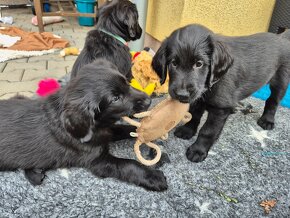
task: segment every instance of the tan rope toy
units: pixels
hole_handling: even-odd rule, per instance
[[[139,122],[133,120],[128,117],[123,117],[123,119],[130,124],[137,127],[136,133],[132,132],[131,131],[130,135],[137,138],[134,147],[134,151],[139,161],[143,164],[148,166],[156,164],[160,160],[161,156],[161,151],[157,144],[150,142],[160,138],[165,140],[168,136],[168,132],[174,128],[181,121],[185,123],[191,120],[191,114],[188,112],[189,108],[189,104],[185,104],[169,98],[162,101],[153,108],[152,110],[140,113],[134,115],[134,117],[139,118],[144,118]],[[143,143],[156,150],[156,154],[155,158],[151,160],[147,160],[143,158],[140,151],[140,147]]]

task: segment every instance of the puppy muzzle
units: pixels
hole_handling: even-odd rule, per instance
[[[179,89],[177,90],[173,90],[173,94],[172,92],[173,95],[171,97],[175,99],[180,101],[182,103],[189,103],[190,99],[190,93],[185,89]]]

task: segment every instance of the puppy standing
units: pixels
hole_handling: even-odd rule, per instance
[[[199,25],[189,25],[175,31],[164,41],[154,57],[152,65],[154,69],[161,78],[161,84],[165,81],[168,68],[169,76],[169,92],[173,99],[177,99],[182,102],[191,102],[190,111],[192,115],[192,120],[185,125],[180,127],[175,131],[175,135],[180,138],[189,139],[196,133],[201,117],[206,109],[209,113],[206,121],[199,133],[196,141],[188,149],[186,154],[188,159],[194,162],[199,162],[204,160],[207,156],[209,150],[214,143],[218,138],[228,117],[233,109],[239,101],[249,96],[267,83],[270,83],[271,94],[266,102],[263,115],[257,122],[264,129],[270,130],[274,128],[274,117],[280,101],[285,94],[290,78],[290,31],[286,32],[280,36],[270,33],[261,33],[249,36],[239,37],[228,37],[214,34],[211,30]]]
[[[26,177],[34,184],[40,184],[43,178],[42,174],[35,171],[35,169],[49,170],[58,168],[77,167],[87,168],[95,175],[101,177],[113,177],[117,179],[138,185],[150,190],[161,191],[167,188],[166,179],[161,171],[151,169],[142,165],[135,160],[123,159],[112,156],[109,152],[109,141],[129,138],[129,132],[136,130],[131,126],[115,125],[114,123],[123,116],[146,110],[150,104],[150,100],[146,94],[138,92],[129,85],[125,77],[119,73],[115,66],[104,60],[97,60],[96,62],[84,66],[78,76],[72,79],[66,87],[55,94],[43,99],[32,100],[22,97],[18,97],[7,100],[0,101],[0,170],[6,170],[25,169]]]
[[[97,58],[100,57],[104,58],[115,64],[120,72],[130,81],[132,79],[131,64],[131,57],[127,43],[129,41],[139,39],[142,33],[142,30],[138,22],[138,12],[135,4],[134,4],[128,0],[115,0],[108,2],[99,9],[98,19],[96,29],[90,31],[87,35],[84,47],[80,54],[76,60],[72,69],[71,77],[75,77],[79,71],[80,68],[86,64],[90,63]]]

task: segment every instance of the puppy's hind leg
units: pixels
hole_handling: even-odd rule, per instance
[[[281,100],[284,96],[286,92],[288,86],[290,74],[289,69],[288,71],[282,68],[278,70],[273,78],[271,79],[270,84],[271,95],[270,96],[266,101],[263,114],[259,119],[257,122],[257,124],[266,130],[272,130],[274,127],[274,118],[278,107]]]
[[[33,185],[35,186],[37,185],[41,185],[43,181],[43,180],[45,177],[45,172],[43,170],[39,169],[25,169],[24,171],[26,179]]]
[[[199,126],[200,120],[205,110],[205,103],[201,100],[199,100],[195,103],[190,105],[189,113],[190,112],[192,116],[192,117],[190,121],[184,125],[182,126],[177,127],[174,133],[175,136],[179,138],[185,139],[189,139],[193,137],[196,134],[198,126]]]

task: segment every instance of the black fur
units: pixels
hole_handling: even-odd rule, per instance
[[[208,29],[200,25],[188,25],[173,32],[162,44],[153,59],[152,66],[159,76],[162,83],[165,81],[168,69],[169,75],[169,92],[173,99],[177,99],[182,102],[189,102],[192,116],[192,120],[185,125],[180,127],[175,131],[175,135],[180,138],[189,139],[196,133],[201,117],[206,109],[208,112],[208,117],[205,123],[199,132],[197,139],[194,144],[189,147],[187,151],[187,158],[194,162],[199,162],[204,160],[207,156],[209,150],[219,136],[227,119],[239,101],[247,97],[267,83],[270,83],[271,95],[266,102],[264,113],[257,123],[264,129],[270,130],[274,128],[274,117],[280,101],[283,97],[287,88],[290,77],[290,53],[289,30],[281,35],[277,35],[270,33],[261,33],[249,36],[239,37],[228,37],[215,34]]]
[[[126,76],[129,81],[132,79],[131,64],[131,57],[128,46],[125,45],[113,37],[99,30],[102,29],[123,38],[126,42],[133,40],[140,39],[142,32],[142,30],[138,22],[138,12],[135,4],[134,4],[128,0],[112,0],[114,1],[109,1],[99,9],[98,20],[96,29],[90,31],[87,35],[84,47],[80,54],[76,60],[72,69],[71,77],[75,77],[81,67],[91,62],[99,57],[105,58],[116,65],[121,73]]]
[[[134,160],[117,158],[110,154],[108,142],[115,140],[119,140],[130,137],[128,132],[135,131],[135,127],[115,124],[123,115],[130,115],[147,109],[151,102],[148,96],[130,87],[125,77],[119,73],[116,67],[105,60],[97,60],[83,67],[79,75],[71,80],[65,88],[46,98],[33,100],[21,97],[17,97],[7,100],[0,101],[0,170],[6,170],[25,169],[26,177],[35,185],[40,184],[44,177],[44,171],[58,168],[79,167],[86,168],[98,177],[112,177],[141,186],[149,190],[161,191],[167,188],[166,179],[162,172],[144,166]]]

